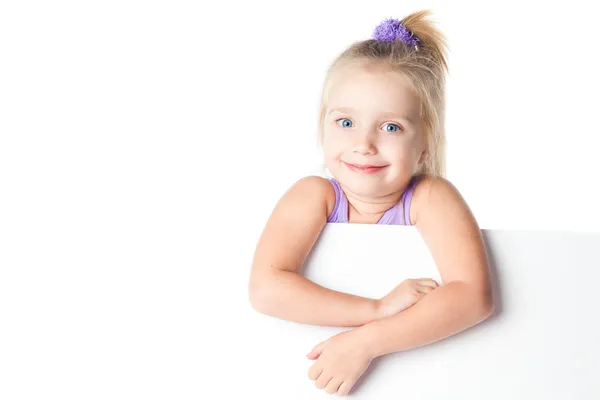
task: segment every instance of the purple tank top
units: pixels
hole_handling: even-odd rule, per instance
[[[410,182],[402,196],[401,200],[394,206],[385,212],[377,224],[394,225],[411,225],[410,220],[410,205],[415,188],[421,176],[417,175],[412,177]],[[336,198],[335,204],[330,216],[326,219],[328,223],[348,223],[348,201],[337,180],[333,179],[328,179],[334,187]]]

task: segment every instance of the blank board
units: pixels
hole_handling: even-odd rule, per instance
[[[358,399],[499,399],[600,399],[600,384],[596,376],[600,369],[600,302],[594,286],[600,276],[600,234],[567,232],[534,231],[482,230],[492,265],[496,311],[486,321],[457,335],[424,347],[381,357],[375,360],[348,397]],[[353,224],[327,224],[308,259],[303,272],[306,277],[326,287],[358,295],[376,298],[382,297],[404,279],[428,277],[441,281],[433,259],[415,227]],[[265,399],[325,399],[334,396],[316,388],[306,374],[313,362],[305,356],[316,344],[348,328],[321,327],[294,323],[260,314],[251,309],[252,316],[245,332],[250,347],[245,355],[246,360],[261,358],[260,369],[252,368],[249,362],[245,382],[252,382],[247,392]]]

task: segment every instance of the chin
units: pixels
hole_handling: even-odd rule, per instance
[[[359,175],[350,173],[344,173],[340,174],[335,174],[336,178],[340,181],[341,185],[349,190],[356,195],[368,197],[381,196],[388,194],[390,190],[389,185],[380,177],[365,175]]]

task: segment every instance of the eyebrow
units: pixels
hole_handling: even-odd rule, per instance
[[[399,114],[392,112],[383,112],[380,116],[389,117],[403,119],[414,125],[415,125],[414,119],[408,116]],[[340,108],[334,108],[330,110],[327,114],[328,115],[334,112],[349,113],[356,111],[352,108],[342,107],[338,107]]]

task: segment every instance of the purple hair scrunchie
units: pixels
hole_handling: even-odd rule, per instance
[[[404,27],[398,19],[391,19],[391,18],[383,21],[376,27],[373,33],[373,38],[380,41],[394,41],[398,39],[411,46],[417,46],[419,39],[415,36],[408,29]]]

